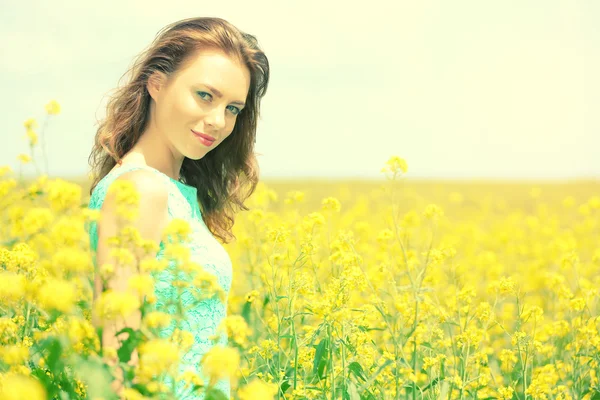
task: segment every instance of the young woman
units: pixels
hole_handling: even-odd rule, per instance
[[[230,230],[234,222],[234,206],[247,210],[243,203],[253,192],[258,180],[258,170],[254,149],[260,102],[267,89],[269,77],[269,64],[255,37],[241,31],[221,18],[191,18],[171,24],[163,29],[146,51],[141,54],[131,68],[129,81],[117,91],[108,104],[106,117],[99,126],[89,161],[95,178],[91,188],[89,208],[100,210],[100,221],[90,229],[90,238],[96,267],[111,262],[107,239],[117,234],[115,196],[107,194],[110,184],[119,180],[131,182],[140,194],[139,217],[134,224],[144,238],[153,240],[160,246],[156,258],[163,257],[162,232],[172,218],[186,219],[192,229],[190,251],[192,260],[214,275],[225,293],[229,292],[232,279],[231,260],[217,238],[226,243],[233,237]],[[185,329],[194,333],[194,345],[182,359],[180,372],[191,370],[197,373],[208,383],[208,378],[202,375],[200,360],[213,344],[210,338],[226,314],[227,302],[209,298],[186,313]],[[173,312],[167,305],[179,299],[171,281],[172,275],[164,272],[155,276],[156,311]],[[105,346],[118,347],[115,333],[126,326],[137,328],[141,322],[139,313],[122,323],[105,328],[102,340]],[[128,277],[136,271],[118,271],[104,288],[97,273],[95,279],[95,295],[106,289],[126,290]],[[178,385],[177,399],[198,399],[204,396],[184,394],[183,385]],[[218,381],[216,387],[230,395],[229,380]],[[161,331],[161,337],[170,337],[173,325]],[[181,299],[192,299],[188,292]],[[137,363],[137,352],[130,363]],[[245,183],[248,189],[245,193],[241,190]],[[119,389],[119,382],[115,380],[114,388]]]

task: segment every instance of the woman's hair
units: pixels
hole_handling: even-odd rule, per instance
[[[182,182],[197,188],[197,195],[204,222],[212,233],[226,243],[235,237],[230,231],[234,223],[234,204],[243,210],[249,210],[243,203],[255,191],[258,181],[258,165],[254,151],[261,99],[266,93],[269,77],[269,65],[267,57],[259,47],[256,37],[241,31],[224,19],[202,17],[182,20],[171,24],[162,29],[148,48],[140,54],[131,67],[123,76],[131,75],[129,81],[123,86],[116,89],[116,93],[108,100],[106,117],[100,123],[95,136],[95,143],[89,158],[93,179],[90,194],[98,183],[137,142],[148,124],[151,98],[147,90],[148,79],[155,70],[171,76],[199,51],[206,49],[218,49],[247,67],[251,77],[249,91],[244,109],[239,113],[232,133],[214,149],[198,160],[184,159],[180,173]],[[248,186],[244,194],[241,186]]]

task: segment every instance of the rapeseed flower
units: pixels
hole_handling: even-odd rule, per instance
[[[48,115],[58,115],[60,112],[61,108],[59,103],[55,100],[51,100],[50,102],[46,104],[45,109]]]
[[[74,309],[75,303],[77,300],[75,288],[73,284],[62,279],[48,278],[44,284],[39,289],[37,295],[37,299],[40,305],[46,309],[54,309],[65,313],[69,313]]]
[[[339,212],[341,208],[341,204],[339,200],[337,198],[333,197],[328,197],[323,199],[321,203],[322,205],[322,210],[326,211],[330,211]]]
[[[81,186],[59,179],[55,179],[48,182],[48,200],[53,211],[60,214],[68,209],[73,209],[79,207],[81,204],[81,198],[82,190]]]
[[[408,168],[407,163],[404,159],[398,156],[391,156],[386,163],[384,167],[380,172],[390,172],[395,175],[401,173],[407,173]]]
[[[273,397],[278,393],[278,388],[276,384],[272,383],[266,383],[258,379],[254,379],[249,383],[244,386],[238,390],[238,395],[240,400],[273,400]]]
[[[36,132],[32,129],[27,129],[26,134],[26,135],[29,140],[30,147],[31,147],[35,146],[38,142],[38,136]]]
[[[202,359],[201,364],[204,374],[210,378],[209,385],[214,385],[219,380],[223,378],[231,378],[233,382],[237,379],[235,374],[240,364],[240,355],[237,349],[233,348],[216,345],[207,352]]]
[[[141,344],[138,349],[140,357],[140,369],[148,373],[157,375],[164,371],[168,371],[179,362],[179,351],[176,345],[167,339],[153,339]]]
[[[128,318],[132,313],[140,308],[141,303],[138,297],[132,293],[115,291],[111,289],[108,289],[99,295],[94,307],[96,314],[102,323],[114,321],[120,318]]]
[[[30,156],[22,153],[18,155],[17,158],[21,163],[26,164],[31,162],[32,160]]]
[[[226,334],[228,338],[229,338],[241,346],[245,347],[248,343],[248,336],[252,334],[252,330],[248,326],[248,325],[242,316],[236,315],[227,316],[221,323],[218,330]]]
[[[144,318],[143,323],[150,328],[162,328],[167,327],[171,323],[172,319],[171,315],[163,312],[158,311],[154,311],[147,314]]]
[[[30,400],[47,400],[46,392],[40,381],[30,376],[25,376],[17,374],[9,373],[4,375],[1,383],[0,384],[0,398],[4,400],[21,400],[25,399]]]

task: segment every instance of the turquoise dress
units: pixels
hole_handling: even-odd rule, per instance
[[[191,260],[203,266],[206,271],[215,275],[219,284],[228,297],[232,280],[232,264],[229,255],[208,229],[202,219],[197,197],[197,189],[174,179],[149,166],[123,164],[122,166],[112,171],[99,181],[91,195],[88,209],[100,210],[110,184],[121,174],[138,169],[145,169],[157,174],[168,189],[168,212],[169,220],[176,218],[186,220],[192,228],[191,239]],[[227,314],[227,299],[224,303],[216,297],[202,301],[192,309],[187,310],[184,320],[180,324],[180,328],[192,332],[194,336],[194,343],[191,349],[181,358],[179,373],[189,370],[196,372],[208,385],[208,377],[203,375],[200,364],[202,356],[214,345],[210,337],[215,334],[218,326]],[[174,275],[168,267],[165,271],[154,273],[156,302],[153,309],[173,314],[176,309],[175,303],[179,296],[171,282]],[[176,388],[177,399],[204,399],[204,395],[192,394],[189,387],[185,389],[181,382]],[[97,248],[97,225],[93,223],[89,227],[90,243],[94,258]],[[214,386],[230,397],[230,379],[222,379]],[[195,299],[189,292],[183,289],[182,302],[185,308],[190,308]],[[159,336],[165,338],[172,334],[176,326],[175,321],[168,327],[160,330]],[[161,241],[157,259],[164,257],[164,245]],[[227,335],[221,334],[218,344],[227,345]],[[171,386],[172,381],[164,382]]]

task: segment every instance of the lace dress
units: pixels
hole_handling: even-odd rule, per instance
[[[215,275],[220,286],[228,296],[231,287],[232,275],[232,265],[230,257],[224,248],[214,237],[203,222],[197,198],[197,189],[174,179],[149,166],[131,165],[124,164],[112,171],[99,181],[91,196],[88,208],[97,210],[101,208],[109,186],[120,174],[139,169],[146,169],[157,174],[168,188],[168,211],[169,219],[177,218],[186,220],[192,228],[191,239],[191,260],[204,267],[206,271]],[[180,324],[180,328],[192,332],[194,336],[194,345],[181,359],[179,374],[189,369],[195,372],[208,384],[208,378],[202,374],[200,363],[202,356],[214,345],[210,337],[215,334],[219,324],[226,317],[227,307],[227,300],[223,303],[216,297],[202,301],[195,307],[187,311],[184,320]],[[177,302],[178,293],[171,283],[174,275],[168,269],[154,274],[156,302],[153,309],[171,314],[175,312],[176,308],[173,302]],[[190,394],[190,387],[184,389],[184,383],[179,383],[176,388],[177,399],[204,399],[204,394]],[[97,226],[93,222],[89,227],[90,243],[94,256],[97,249]],[[222,379],[214,386],[230,397],[230,379]],[[185,308],[189,308],[196,299],[183,288],[182,302]],[[169,327],[160,330],[159,337],[168,338],[176,327],[174,320]],[[227,336],[221,333],[218,344],[227,345]],[[164,245],[161,241],[157,259],[164,257]],[[172,381],[164,382],[171,386]]]

